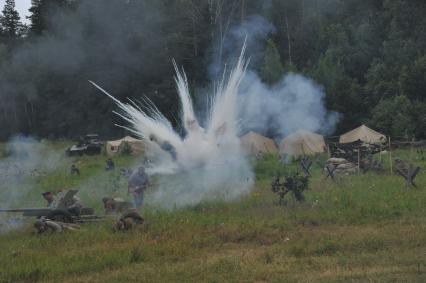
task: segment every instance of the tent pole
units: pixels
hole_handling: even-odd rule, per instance
[[[358,175],[360,175],[360,147],[358,147]]]
[[[389,155],[390,169],[390,173],[393,174],[392,162],[392,158],[391,145],[391,138],[390,135],[388,140],[389,142]]]

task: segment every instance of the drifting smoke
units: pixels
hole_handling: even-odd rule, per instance
[[[5,115],[0,115],[0,123],[3,127],[0,138],[6,138],[18,131],[46,137],[76,137],[86,132],[109,133],[115,117],[111,115],[105,115],[101,118],[106,123],[99,123],[94,114],[109,113],[112,108],[101,111],[100,103],[92,88],[86,82],[88,78],[92,78],[123,98],[129,90],[129,85],[138,91],[152,95],[158,84],[164,84],[162,77],[170,78],[169,57],[167,53],[167,38],[163,31],[164,19],[161,3],[154,1],[121,1],[89,0],[91,1],[49,1],[48,19],[44,19],[47,32],[18,44],[11,49],[11,58],[5,59],[3,55],[9,52],[5,45],[0,43],[0,94],[1,101],[0,110]],[[67,2],[68,8],[56,8],[56,2]],[[86,117],[83,124],[81,117]],[[76,117],[77,108],[79,117]]]
[[[281,138],[299,129],[304,129],[325,134],[332,133],[338,121],[339,115],[326,109],[324,103],[325,93],[322,87],[312,80],[301,75],[292,73],[283,75],[280,81],[271,86],[263,83],[256,71],[262,63],[266,39],[276,31],[275,27],[264,18],[258,15],[252,15],[239,25],[231,28],[223,43],[218,43],[214,53],[213,60],[209,69],[213,79],[225,66],[224,62],[231,61],[236,56],[235,52],[242,43],[247,40],[247,52],[251,57],[250,67],[239,88],[238,104],[240,124],[242,133],[252,130],[264,134],[272,135],[277,138]]]
[[[217,41],[213,50],[212,61],[208,68],[211,80],[214,81],[221,77],[226,64],[234,62],[239,55],[240,46],[245,42],[250,58],[250,67],[252,68],[258,65],[263,58],[263,54],[264,48],[262,43],[268,35],[272,33],[276,30],[272,23],[268,22],[266,19],[259,15],[252,15],[239,25],[231,28],[228,34],[218,40]]]
[[[40,194],[33,189],[40,178],[55,170],[62,167],[63,162],[61,154],[52,150],[46,143],[37,141],[31,138],[19,137],[15,137],[8,142],[5,149],[6,158],[0,159],[0,208],[4,209],[13,208],[17,206],[32,206],[34,202],[30,201],[32,196],[37,195],[33,199],[41,199]],[[0,232],[4,232],[17,227],[22,223],[21,217],[15,218],[9,218],[4,214],[0,214]]]
[[[310,130],[314,132],[329,133],[333,132],[339,117],[337,113],[327,111],[324,105],[325,94],[322,88],[312,80],[298,74],[289,74],[285,76],[277,83],[272,86],[268,86],[261,81],[257,74],[251,71],[247,73],[240,89],[240,118],[245,129],[249,129],[259,132],[271,132],[280,138],[292,133],[300,129]]]
[[[170,208],[196,204],[204,200],[220,199],[225,200],[231,200],[248,193],[252,185],[252,173],[249,164],[240,151],[240,143],[236,133],[237,109],[236,104],[238,88],[244,76],[247,66],[244,56],[244,46],[235,68],[231,71],[227,81],[222,80],[219,84],[213,97],[212,107],[209,111],[205,128],[201,127],[195,115],[188,86],[186,75],[175,66],[177,88],[181,103],[181,124],[186,132],[186,136],[182,137],[174,131],[171,124],[158,110],[155,106],[147,101],[140,107],[134,103],[126,104],[117,100],[101,88],[93,83],[98,88],[114,100],[122,112],[115,112],[129,123],[131,127],[125,127],[146,141],[149,146],[148,151],[157,152],[157,156],[162,156],[148,172],[152,174],[170,172],[174,175],[170,177],[166,176],[160,179],[160,184],[153,194],[148,197],[148,203],[158,206]]]

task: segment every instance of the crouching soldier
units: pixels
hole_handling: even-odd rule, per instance
[[[144,219],[134,210],[129,210],[120,217],[120,219],[114,224],[113,229],[115,231],[120,231],[131,230],[144,223]]]
[[[76,224],[66,223],[54,221],[45,218],[41,218],[36,221],[34,225],[35,231],[35,233],[39,234],[48,233],[60,233],[64,231],[75,231],[81,228],[80,227],[80,226]]]
[[[55,196],[51,191],[42,193],[43,198],[47,201],[47,207],[53,209],[57,209],[59,205],[63,205],[66,210],[72,214],[75,215],[79,216],[81,211],[81,209],[83,206],[79,197],[74,194],[72,197],[67,197],[67,194],[61,189],[57,192],[59,193]]]
[[[105,213],[108,214],[118,213],[122,213],[128,210],[132,207],[132,204],[120,198],[105,197],[101,199],[104,205]]]

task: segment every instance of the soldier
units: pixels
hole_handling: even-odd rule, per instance
[[[131,208],[131,203],[125,201],[119,198],[104,197],[102,200],[104,204],[105,213],[107,214],[116,213],[121,213],[126,211]]]
[[[60,189],[56,198],[51,191],[47,192],[42,193],[42,194],[44,198],[47,202],[47,207],[52,209],[56,209],[59,204],[63,199],[65,195],[62,189]],[[76,215],[80,215],[81,209],[83,206],[81,203],[80,198],[75,195],[72,198],[67,201],[66,206],[67,211],[68,211],[72,214]]]
[[[66,208],[71,214],[75,215],[80,216],[81,210],[83,206],[79,197],[75,195],[66,203]]]
[[[115,231],[119,231],[130,230],[134,228],[138,225],[142,225],[144,223],[144,219],[134,210],[129,210],[129,211],[123,214],[118,221],[114,224],[113,229]]]
[[[111,171],[115,170],[115,165],[112,159],[110,157],[108,160],[107,158],[105,170],[107,171]]]
[[[145,172],[145,168],[141,166],[138,169],[130,178],[128,182],[128,193],[133,195],[134,199],[134,203],[135,207],[140,207],[143,203],[144,192],[149,184],[149,180],[147,175]]]
[[[77,174],[75,175],[80,175],[80,171],[78,167],[74,164],[72,164],[71,167],[71,175]]]
[[[43,198],[47,201],[47,207],[52,209],[56,208],[57,204],[57,201],[55,197],[52,193],[52,192],[49,191],[47,192],[42,193]]]
[[[66,230],[71,231],[79,230],[80,226],[76,224],[65,223],[53,221],[42,217],[36,221],[34,225],[35,231],[38,234],[47,233],[45,232],[56,233],[60,233]]]
[[[159,142],[157,138],[153,135],[150,135],[149,140],[150,138],[150,141],[154,142],[159,145],[160,148],[165,151],[169,153],[173,161],[176,161],[177,159],[177,153],[175,148],[171,143],[167,141]]]

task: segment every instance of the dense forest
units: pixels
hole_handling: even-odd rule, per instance
[[[229,42],[234,28],[255,17],[262,18],[271,26],[266,35],[249,47],[252,64],[266,84],[273,84],[288,72],[300,73],[322,85],[326,94],[325,103],[328,110],[340,113],[340,118],[334,133],[340,133],[363,123],[394,137],[424,139],[426,134],[426,0],[272,0],[268,1],[250,0],[32,0],[28,25],[24,25],[15,8],[15,0],[6,0],[0,19],[0,139],[6,139],[13,135],[21,134],[52,138],[73,138],[89,132],[96,132],[106,136],[122,135],[121,129],[111,125],[120,121],[112,112],[115,108],[114,104],[88,83],[89,79],[95,81],[120,99],[144,95],[152,100],[174,122],[178,114],[178,104],[173,76],[172,58],[185,68],[196,102],[218,75],[214,62],[224,63],[229,57]]]

